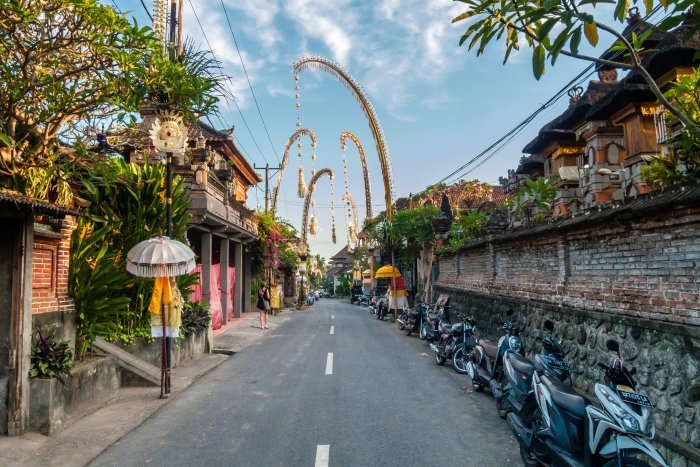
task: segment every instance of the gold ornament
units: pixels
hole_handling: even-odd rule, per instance
[[[309,231],[310,234],[315,236],[318,232],[318,224],[316,218],[314,214],[312,214],[310,222]]]
[[[298,172],[298,197],[303,199],[306,195],[307,191],[307,187],[305,183],[304,176],[304,171],[302,167],[299,167]]]

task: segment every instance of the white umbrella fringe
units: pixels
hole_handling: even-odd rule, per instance
[[[155,237],[141,242],[132,248],[127,254],[127,260],[126,271],[140,277],[172,277],[186,274],[193,270],[196,265],[194,252],[185,244],[167,237]]]

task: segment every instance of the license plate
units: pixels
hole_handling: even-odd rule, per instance
[[[652,407],[652,404],[649,398],[645,395],[639,394],[634,392],[622,390],[618,388],[618,393],[620,397],[624,402],[646,407]]]

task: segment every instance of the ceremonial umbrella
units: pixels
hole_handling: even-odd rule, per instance
[[[374,276],[376,279],[389,278],[395,277],[393,278],[401,277],[400,271],[394,266],[387,265],[380,268],[375,272]]]
[[[140,242],[127,253],[127,271],[139,277],[172,277],[187,274],[195,268],[195,254],[189,247],[178,241],[165,236],[159,236]],[[170,390],[170,346],[166,334],[166,320],[163,303],[161,309],[161,319],[163,327],[163,347],[161,371],[161,398],[169,398]]]

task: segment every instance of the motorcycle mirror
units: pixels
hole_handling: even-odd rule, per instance
[[[514,314],[514,310],[511,308],[510,308],[506,311],[506,315],[508,316],[512,316]]]
[[[546,320],[544,324],[545,331],[546,330],[550,332],[553,332],[554,328],[554,325],[552,321],[548,320]]]
[[[614,340],[611,339],[606,341],[606,348],[611,351],[614,352],[619,352],[620,347],[618,342]]]

